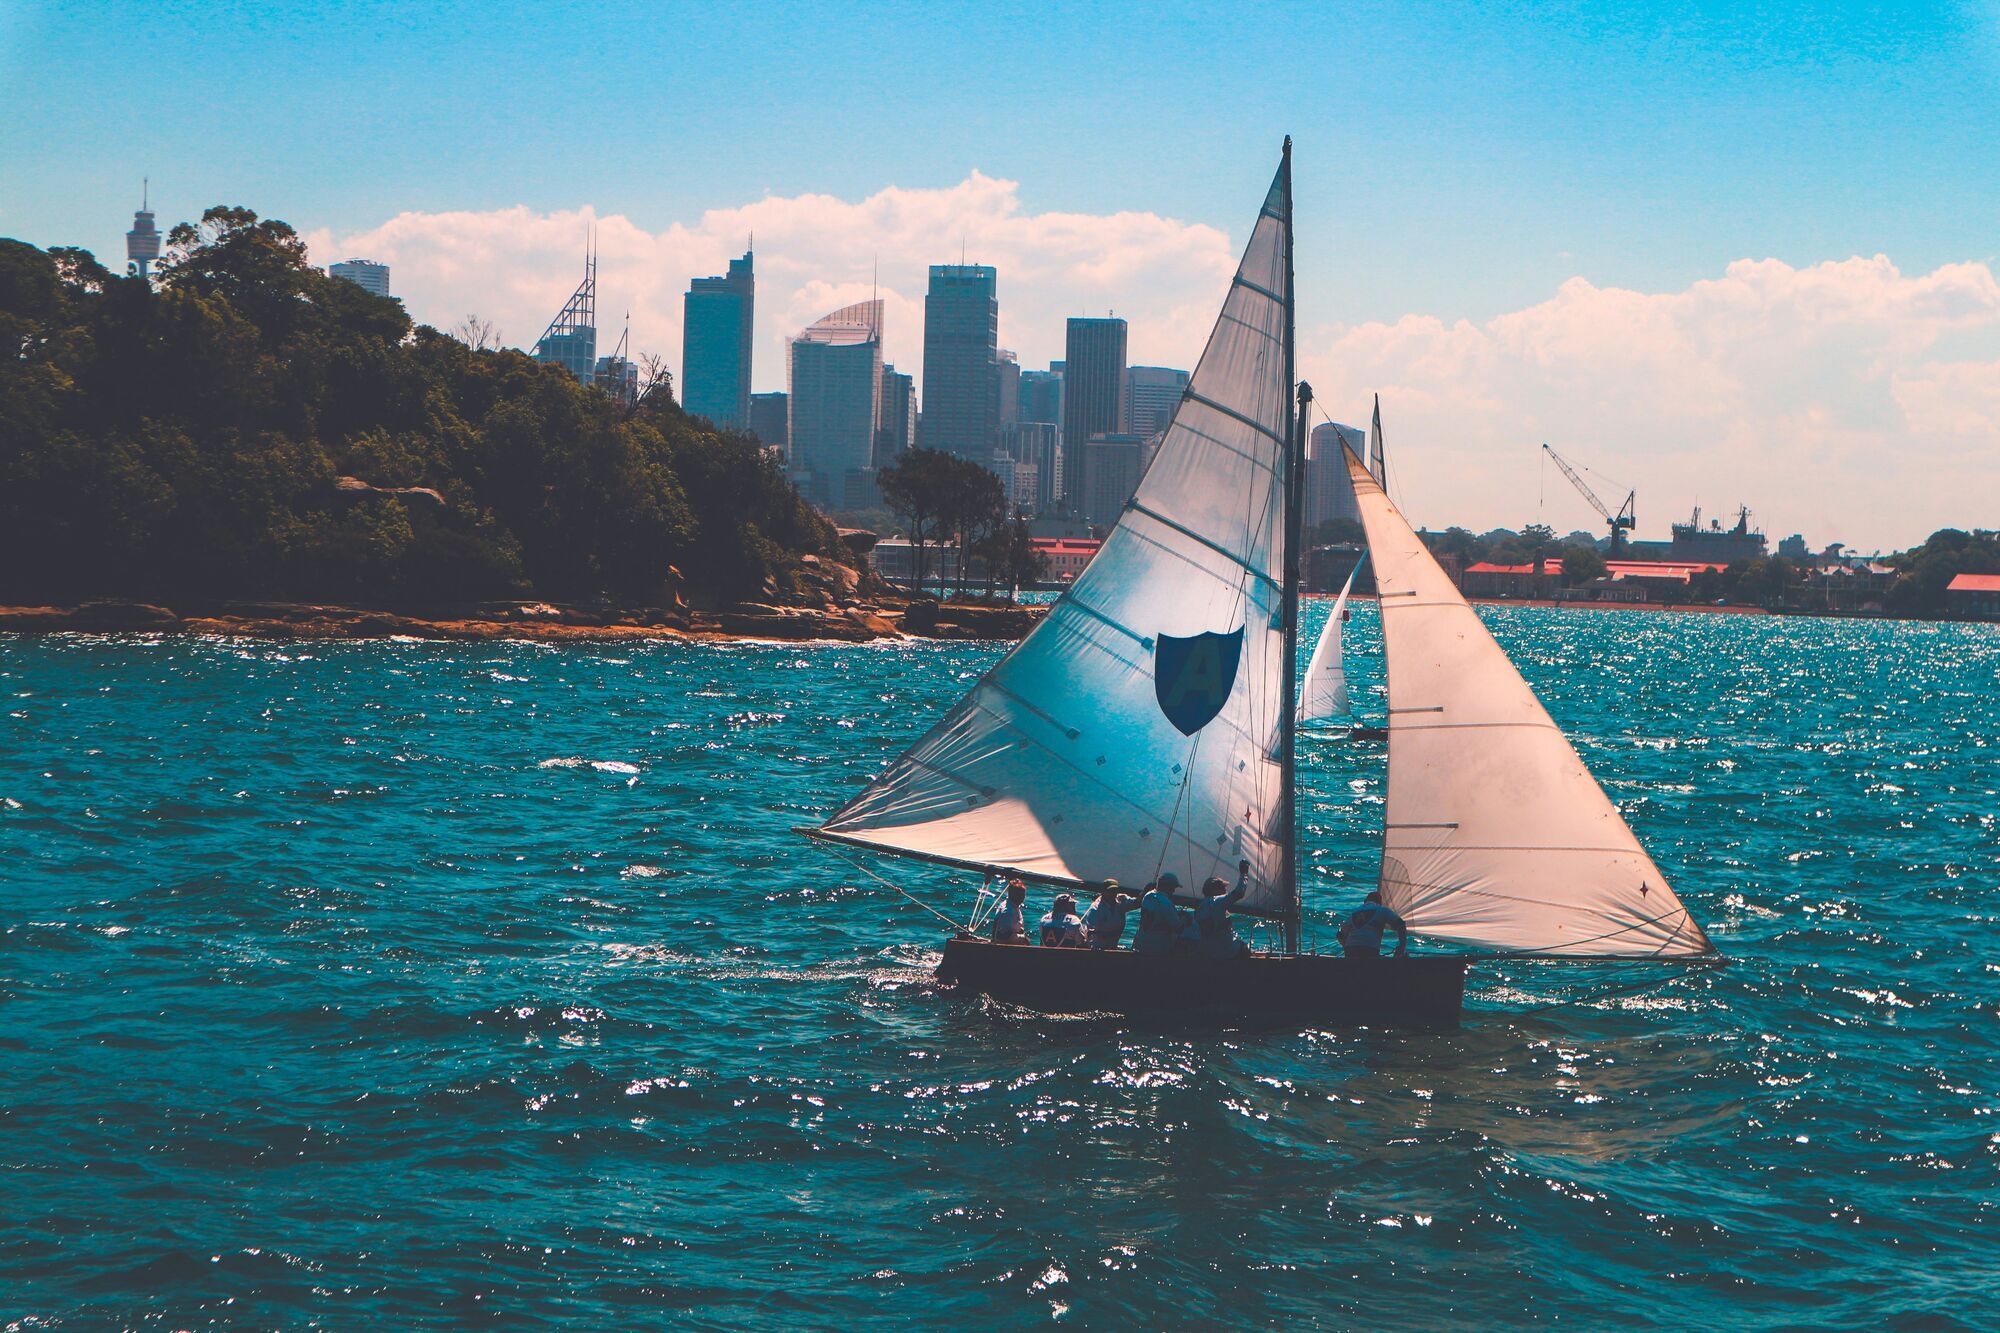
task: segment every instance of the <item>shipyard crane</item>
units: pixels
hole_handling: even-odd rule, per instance
[[[1545,452],[1573,485],[1608,524],[1610,533],[1610,557],[1617,558],[1624,545],[1624,534],[1636,526],[1635,507],[1636,490],[1629,491],[1621,507],[1615,514],[1596,494],[1573,466],[1545,442],[1543,446]]]

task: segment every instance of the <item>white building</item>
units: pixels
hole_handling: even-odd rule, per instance
[[[352,258],[331,264],[327,270],[330,276],[352,282],[375,295],[387,298],[391,296],[389,266],[364,259]]]
[[[841,308],[816,322],[789,343],[789,462],[792,477],[812,502],[826,509],[849,508],[849,498],[873,494],[876,441],[882,418],[883,363],[882,352],[883,304],[878,298]]]

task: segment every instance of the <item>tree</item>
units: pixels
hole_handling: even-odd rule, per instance
[[[948,495],[940,515],[945,530],[955,534],[959,553],[958,568],[958,593],[963,596],[969,575],[973,550],[1005,526],[1008,517],[1005,492],[997,476],[989,469],[972,461],[954,457],[950,459]]]
[[[110,274],[82,251],[48,251],[0,239],[0,601],[75,601],[91,595],[210,600],[233,597],[338,597],[435,605],[529,591],[542,596],[641,601],[659,596],[676,569],[696,604],[788,595],[802,588],[803,554],[853,564],[835,530],[803,501],[767,449],[694,423],[662,392],[628,415],[606,395],[510,349],[475,351],[468,340],[413,326],[402,304],[312,269],[292,227],[228,206],[174,228],[158,286]],[[420,487],[438,498],[400,497],[382,487]]]
[[[1046,556],[1036,548],[1026,517],[1018,516],[997,535],[998,565],[1009,590],[1009,603],[1016,601],[1019,590],[1025,585],[1039,582],[1047,576],[1049,565]]]
[[[930,540],[940,535],[941,518],[951,501],[952,465],[960,461],[940,451],[920,448],[910,450],[877,474],[877,482],[887,507],[908,527],[912,551],[911,595],[921,595],[927,572],[926,550]]]
[[[502,345],[498,327],[488,319],[473,314],[467,316],[451,329],[450,334],[475,352],[496,350]]]
[[[1606,571],[1606,561],[1593,545],[1571,545],[1562,553],[1562,578],[1565,586],[1576,587],[1602,576]]]
[[[1364,526],[1356,520],[1343,518],[1326,519],[1313,527],[1308,539],[1308,546],[1343,545],[1366,545],[1366,535]]]

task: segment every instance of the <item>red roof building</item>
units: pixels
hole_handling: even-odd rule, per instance
[[[1960,573],[1946,587],[1946,607],[1948,615],[1973,619],[2000,620],[2000,574]]]
[[[1101,547],[1101,541],[1087,538],[1035,538],[1032,542],[1034,549],[1047,560],[1049,581],[1061,584],[1071,583],[1080,574]]]

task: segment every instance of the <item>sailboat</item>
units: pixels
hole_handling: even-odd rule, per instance
[[[1559,957],[1682,959],[1714,950],[1529,689],[1351,447],[1343,451],[1358,496],[1381,597],[1389,701],[1388,786],[1379,892],[1416,935],[1464,950],[1350,958],[1306,950],[1298,876],[1294,757],[1305,421],[1312,390],[1296,382],[1291,143],[1289,139],[1208,343],[1149,468],[1094,559],[1026,638],[989,670],[931,730],[808,837],[1030,883],[1089,889],[1112,877],[1135,886],[1172,871],[1185,886],[1247,870],[1237,913],[1269,928],[1267,948],[1230,959],[994,944],[963,928],[947,941],[937,973],[946,983],[1051,1012],[1218,1008],[1242,1012],[1433,1025],[1459,1021],[1466,969],[1481,950]]]
[[[1357,561],[1338,595],[1309,660],[1299,702],[1298,723],[1303,726],[1349,715],[1350,705],[1342,644],[1343,628],[1347,615],[1347,604],[1361,564]]]

